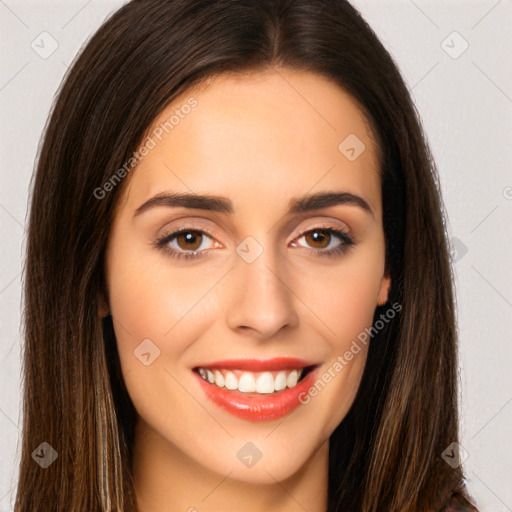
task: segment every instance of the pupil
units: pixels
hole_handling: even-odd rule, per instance
[[[316,230],[310,233],[310,235],[313,240],[314,243],[318,243],[322,244],[323,240],[327,240],[327,236],[324,231],[320,230]]]
[[[197,232],[190,231],[185,233],[181,235],[184,239],[185,240],[185,244],[194,244],[195,241],[195,246],[199,245],[197,243],[199,239]],[[186,247],[189,249],[192,247]],[[193,249],[197,248],[198,247],[194,247]]]

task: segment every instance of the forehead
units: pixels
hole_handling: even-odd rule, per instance
[[[147,134],[156,143],[131,174],[127,204],[135,209],[145,199],[164,190],[232,195],[235,209],[243,207],[242,202],[256,198],[261,208],[263,198],[273,201],[300,195],[318,190],[342,189],[365,196],[378,213],[380,206],[380,183],[376,148],[369,123],[356,101],[338,85],[321,76],[312,73],[280,69],[261,72],[218,76],[186,92],[172,102],[155,120]]]

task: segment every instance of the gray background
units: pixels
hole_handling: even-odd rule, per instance
[[[396,60],[411,90],[425,127],[440,173],[455,263],[460,337],[461,437],[469,488],[483,511],[512,511],[512,450],[510,440],[512,421],[512,314],[512,239],[510,235],[512,222],[512,138],[512,73],[511,50],[512,0],[447,1],[415,0],[354,0],[354,5],[359,8]],[[21,273],[25,240],[24,228],[27,210],[28,188],[40,136],[57,87],[76,53],[109,13],[125,2],[109,0],[37,1],[0,0],[1,54],[0,66],[1,154],[0,211],[0,308],[1,312],[0,375],[0,512],[11,510],[16,481],[15,467],[19,460],[20,409],[20,337]],[[41,442],[34,439],[34,448]]]

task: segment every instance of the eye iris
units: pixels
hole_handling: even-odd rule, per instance
[[[324,248],[329,245],[330,234],[328,233],[324,230],[314,230],[304,236],[311,238],[313,241],[313,246],[317,248]],[[319,243],[321,245],[316,245]],[[323,242],[327,242],[328,243],[323,243]]]
[[[201,244],[201,233],[197,231],[188,231],[179,234],[176,236],[178,244],[180,247],[180,249],[196,250]],[[185,240],[186,244],[190,244],[196,242],[193,248],[189,245],[186,245],[184,248],[180,242],[181,240]]]

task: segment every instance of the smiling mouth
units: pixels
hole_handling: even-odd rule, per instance
[[[276,420],[290,413],[305,403],[302,398],[309,392],[318,376],[320,363],[316,364],[295,358],[275,358],[271,360],[243,359],[205,363],[191,369],[199,385],[207,399],[220,409],[240,418],[253,422],[269,421]]]
[[[288,389],[292,389],[308,375],[317,365],[312,365],[302,368],[295,368],[271,371],[254,372],[240,369],[232,369],[197,367],[193,369],[202,379],[216,387],[247,396],[277,395]]]

